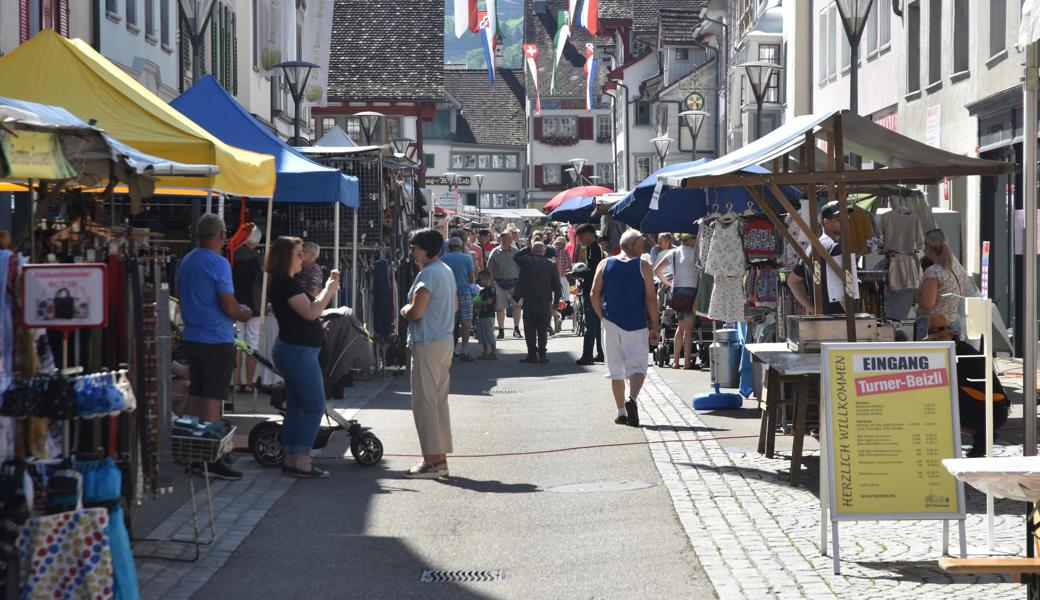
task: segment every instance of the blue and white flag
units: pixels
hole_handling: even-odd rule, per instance
[[[486,12],[481,11],[478,15],[479,19],[480,36],[484,52],[484,56],[487,64],[489,85],[492,91],[494,90],[495,80],[495,65],[494,61],[495,47],[495,35],[491,19]]]
[[[586,59],[584,69],[586,76],[586,111],[592,111],[594,89],[596,78],[597,60],[595,56],[595,47],[594,43],[585,43],[585,49]]]

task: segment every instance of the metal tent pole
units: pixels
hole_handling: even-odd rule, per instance
[[[340,238],[341,216],[341,209],[339,201],[337,200],[334,205],[334,253],[333,268],[338,271],[340,267]],[[333,307],[339,307],[339,294],[338,291],[333,301]]]
[[[1025,236],[1023,270],[1023,321],[1021,329],[1023,357],[1024,425],[1024,455],[1032,456],[1037,454],[1036,427],[1037,408],[1034,399],[1036,392],[1036,336],[1037,332],[1036,265],[1037,154],[1038,124],[1037,120],[1038,82],[1038,55],[1040,44],[1033,42],[1026,47],[1023,116],[1024,121],[1023,144],[1023,205],[1025,217]]]
[[[351,307],[357,315],[358,310],[357,306],[358,264],[358,214],[361,206],[354,208],[353,215],[352,238],[353,251],[352,256],[351,289]]]

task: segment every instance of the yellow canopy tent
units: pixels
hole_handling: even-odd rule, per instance
[[[80,39],[69,40],[50,30],[44,30],[0,59],[0,95],[63,107],[85,121],[96,120],[96,125],[121,141],[149,154],[184,163],[216,165],[221,170],[218,174],[202,177],[156,177],[156,193],[177,193],[178,189],[209,190],[235,195],[254,197],[272,197],[275,189],[275,161],[272,156],[250,152],[225,144],[173,108]]]

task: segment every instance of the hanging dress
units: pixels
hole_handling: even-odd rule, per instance
[[[714,320],[730,323],[736,323],[745,321],[746,298],[743,287],[743,281],[746,274],[746,263],[740,229],[741,223],[738,219],[728,224],[718,221],[715,225],[705,267],[707,272],[714,276],[714,281],[707,316]]]

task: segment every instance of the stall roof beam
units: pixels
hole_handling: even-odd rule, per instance
[[[996,175],[1017,171],[1018,167],[1012,163],[1002,163],[998,165],[988,165],[971,168],[958,168],[954,174],[949,167],[924,167],[897,169],[798,172],[761,174],[733,173],[714,175],[691,176],[682,180],[684,188],[697,188],[741,186],[783,185],[843,184],[854,186],[858,184],[869,185],[887,184],[908,185],[928,185],[937,183],[945,177],[975,175]]]

